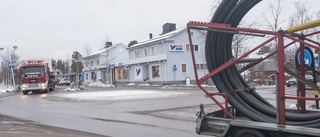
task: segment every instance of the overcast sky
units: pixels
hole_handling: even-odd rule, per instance
[[[21,57],[21,59],[34,58],[45,58],[64,59],[71,56],[73,51],[79,51],[82,55],[84,46],[89,45],[93,52],[101,48],[106,40],[110,41],[116,44],[121,42],[127,45],[132,40],[140,41],[148,38],[149,33],[156,35],[162,33],[162,25],[166,23],[176,23],[177,28],[184,27],[188,21],[209,21],[211,17],[212,0],[0,0],[0,46],[14,45],[18,46],[17,52]],[[268,10],[267,6],[272,0],[264,0],[247,15],[252,19],[257,20],[262,19],[261,15]],[[293,7],[291,3],[298,0],[284,0],[286,5],[283,9],[287,16],[292,11]],[[320,0],[307,0],[309,7],[317,10],[320,4]]]

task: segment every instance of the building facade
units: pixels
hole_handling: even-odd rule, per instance
[[[125,83],[144,83],[146,82],[150,84],[187,84],[188,82],[195,83],[195,76],[192,61],[188,36],[186,27],[178,29],[175,28],[175,24],[169,23],[163,25],[163,32],[161,35],[153,37],[151,33],[148,39],[140,42],[127,48],[129,55],[129,61],[124,65],[128,79],[121,79],[116,82],[120,84]],[[205,51],[204,47],[205,43],[205,32],[198,30],[191,30],[194,48],[197,67],[197,72],[200,77],[205,75],[208,73],[205,58]]]
[[[118,73],[119,68],[125,68],[124,63],[128,61],[128,57],[129,57],[127,49],[126,51],[127,46],[123,43],[119,43],[115,45],[106,45],[106,47],[88,56],[84,57],[83,58],[84,65],[83,74],[83,78],[84,82],[95,82],[100,81],[105,84],[114,84],[119,75]]]

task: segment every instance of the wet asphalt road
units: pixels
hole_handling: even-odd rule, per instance
[[[130,99],[126,100],[98,101],[83,101],[59,99],[49,97],[55,94],[62,94],[68,92],[94,92],[94,90],[103,90],[101,89],[90,89],[86,91],[62,91],[62,87],[58,87],[57,91],[51,92],[47,94],[34,94],[24,95],[20,94],[1,98],[0,103],[0,114],[11,116],[20,119],[33,121],[41,124],[64,128],[107,136],[123,137],[128,136],[132,137],[151,136],[155,137],[172,136],[182,137],[189,136],[198,136],[194,131],[196,115],[198,110],[197,106],[201,103],[211,103],[210,100],[204,98],[203,93],[192,90],[177,90],[180,92],[186,92],[186,94],[182,96],[177,96],[166,98],[145,99],[139,100]],[[190,113],[180,112],[171,118],[167,118],[151,115],[152,112],[157,111],[162,111],[177,108],[189,107],[192,106],[196,106],[196,110]],[[104,88],[105,92],[121,90],[128,90],[128,89],[117,87],[119,88]],[[173,91],[171,90],[167,90],[157,89],[162,92]],[[162,115],[172,115],[170,111]],[[191,119],[185,115],[192,115]],[[143,89],[147,91],[152,89]]]
[[[78,133],[74,131],[79,131],[79,134],[86,134],[90,136],[99,135],[106,136],[123,137],[127,136],[134,137],[150,136],[155,137],[171,136],[178,137],[184,137],[199,136],[194,131],[196,117],[195,115],[198,111],[199,104],[212,104],[212,101],[204,97],[204,93],[196,88],[186,89],[156,89],[145,88],[142,90],[155,90],[163,92],[173,91],[187,93],[180,96],[175,96],[164,98],[142,99],[107,100],[103,101],[88,101],[70,100],[55,98],[50,98],[56,94],[63,94],[67,92],[93,92],[97,90],[106,92],[111,91],[115,91],[128,90],[128,88],[121,87],[115,88],[90,88],[85,91],[63,91],[63,87],[58,87],[57,90],[46,94],[37,94],[25,95],[19,94],[0,98],[0,114],[11,116],[23,121],[39,124],[48,125],[45,129],[50,133],[54,133],[49,126],[59,127],[59,129],[67,132],[69,128],[71,133]],[[274,103],[274,88],[260,88],[258,91],[263,96]],[[218,109],[217,105],[210,108],[204,108],[212,110]],[[140,90],[140,88],[130,88],[130,90]],[[32,128],[25,131],[31,134]],[[48,134],[45,136],[59,136],[52,134]],[[0,127],[0,132],[7,132]],[[292,87],[287,90],[294,90]]]

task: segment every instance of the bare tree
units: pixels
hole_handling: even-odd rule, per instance
[[[106,84],[112,84],[109,82],[110,80],[109,78],[111,74],[110,73],[110,67],[108,66],[112,65],[112,64],[116,57],[117,56],[112,54],[115,52],[111,52],[117,47],[114,46],[110,46],[112,47],[109,47],[104,50],[107,50],[100,55],[100,56],[104,57],[105,62],[102,63],[106,64],[107,68],[106,66]]]
[[[281,27],[281,23],[282,25],[285,21],[286,20],[281,20],[280,18],[282,11],[282,7],[281,2],[283,1],[279,0],[276,0],[276,2],[269,3],[269,6],[271,14],[272,19],[271,20],[267,18],[267,16],[264,12],[263,15],[264,19],[266,23],[265,25],[267,30],[278,31]]]
[[[295,4],[296,11],[293,15],[289,17],[289,27],[297,26],[298,25],[309,22],[313,20],[314,14],[310,13],[309,8],[306,7],[305,3],[297,2],[293,3]],[[304,34],[316,31],[316,28],[312,29],[308,29],[300,31],[300,33]]]
[[[69,77],[69,74],[71,70],[70,65],[71,61],[71,57],[70,54],[67,54],[65,63],[66,71]]]
[[[232,48],[234,57],[238,57],[242,55],[249,50],[249,48],[246,43],[249,39],[253,38],[252,36],[246,35],[245,35],[238,34],[234,35],[232,43]],[[245,22],[241,22],[239,25],[239,27],[252,28],[254,28],[257,24],[254,22],[249,24]]]
[[[90,56],[88,55],[92,54],[92,50],[89,45],[90,44],[86,44],[83,48],[83,55],[86,56]]]
[[[284,24],[285,20],[281,20],[282,9],[281,0],[275,0],[276,2],[269,3],[269,6],[270,10],[269,10],[271,14],[271,18],[270,20],[264,12],[263,15],[264,19],[266,23],[264,25],[268,30],[277,31],[281,29],[283,27],[282,24]],[[272,52],[276,50],[278,50],[278,40],[276,39],[269,45],[271,46],[270,49],[271,49],[270,52]],[[277,54],[273,56],[272,55],[271,59],[277,60]],[[276,61],[275,63],[277,63]]]
[[[212,2],[211,11],[210,17],[213,16],[213,15],[215,11],[218,7],[222,1],[223,0],[215,0]]]
[[[11,78],[12,77],[10,68],[8,66],[9,56],[11,56],[11,61],[15,62],[14,63],[13,72],[15,74],[17,74],[17,70],[21,63],[19,60],[20,57],[16,54],[15,50],[11,50],[11,52],[10,53],[6,52],[3,54],[1,56],[3,60],[1,63],[0,68],[1,66],[0,74],[0,78],[1,82],[3,82],[8,85],[12,83]],[[18,75],[14,75],[15,83],[20,84],[20,76]]]
[[[316,18],[315,17],[319,18],[320,16],[320,11],[316,12],[311,12],[309,7],[306,6],[305,3],[298,2],[294,2],[295,6],[296,12],[292,14],[289,18],[289,27],[297,26],[298,25],[312,21]],[[306,34],[314,32],[319,31],[319,29],[315,27],[315,28],[308,29],[297,32],[297,33]],[[318,33],[317,35],[309,37],[310,38],[315,40],[316,41],[318,40],[320,35]],[[293,50],[296,51],[298,47],[297,45],[292,48],[292,50]],[[288,59],[294,59],[294,56],[287,56]],[[287,50],[286,49],[286,53],[290,53],[290,52],[291,49]],[[297,44],[296,42],[295,44]]]

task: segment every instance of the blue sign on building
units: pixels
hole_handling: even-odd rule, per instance
[[[304,61],[305,65],[310,66],[311,66],[313,60],[311,54],[308,50],[304,49]],[[298,62],[300,65],[300,51],[298,54]]]

